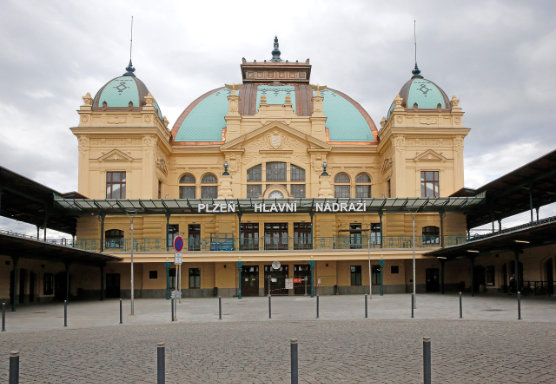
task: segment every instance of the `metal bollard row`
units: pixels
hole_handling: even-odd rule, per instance
[[[19,382],[19,352],[17,351],[12,351],[11,353],[10,351],[9,366],[9,384],[18,384]]]

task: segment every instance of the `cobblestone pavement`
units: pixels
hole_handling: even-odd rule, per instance
[[[399,320],[364,319],[354,320],[273,320],[262,321],[183,322],[159,324],[130,324],[73,329],[3,332],[0,336],[0,382],[7,382],[9,350],[20,350],[20,383],[156,383],[156,346],[158,342],[166,342],[166,383],[289,383],[289,339],[294,337],[299,339],[299,383],[422,383],[422,337],[431,336],[432,354],[432,380],[437,383],[556,383],[556,324],[548,322],[537,322],[415,319]]]

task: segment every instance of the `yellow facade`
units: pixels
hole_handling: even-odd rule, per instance
[[[176,127],[170,132],[166,118],[161,118],[150,93],[145,96],[142,107],[124,108],[97,107],[88,93],[79,111],[79,125],[71,129],[78,141],[79,157],[78,192],[91,199],[107,199],[107,175],[112,172],[125,172],[125,199],[167,200],[180,199],[181,178],[186,174],[196,181],[186,184],[199,195],[203,189],[203,174],[216,175],[217,198],[209,204],[218,204],[246,198],[253,182],[248,180],[248,170],[260,165],[263,176],[272,163],[285,163],[288,170],[293,166],[303,169],[303,183],[296,182],[290,174],[282,181],[261,181],[260,194],[254,200],[271,203],[274,192],[294,202],[293,184],[304,185],[304,198],[328,198],[333,202],[339,185],[353,199],[357,198],[358,185],[370,189],[370,198],[409,198],[422,196],[422,172],[431,171],[438,176],[436,197],[446,197],[463,187],[463,141],[469,130],[462,125],[462,111],[455,96],[442,108],[430,109],[409,108],[398,94],[387,119],[382,119],[380,132],[368,121],[370,141],[335,141],[330,138],[329,117],[323,107],[324,86],[313,86],[307,113],[299,113],[300,107],[288,96],[277,103],[269,103],[265,96],[252,114],[241,113],[244,94],[239,90],[251,84],[264,84],[269,87],[302,84],[309,85],[308,63],[258,62],[243,62],[244,84],[227,85],[227,107],[220,141],[177,142]],[[200,234],[193,240],[201,244],[184,251],[182,274],[183,288],[188,289],[189,268],[200,269],[200,286],[193,288],[205,295],[218,289],[221,294],[237,295],[240,268],[250,265],[259,267],[258,287],[263,295],[265,281],[264,266],[276,261],[288,266],[287,277],[294,278],[295,266],[314,262],[314,286],[325,293],[365,292],[369,283],[368,259],[376,267],[379,260],[384,260],[382,283],[387,292],[406,292],[411,283],[413,216],[410,212],[381,212],[285,213],[246,213],[239,216],[237,212],[185,214],[151,214],[133,213],[135,249],[133,257],[136,268],[135,287],[146,296],[172,288],[176,283],[170,277],[174,251],[168,244],[168,227],[178,226],[178,231],[187,241],[198,228]],[[78,220],[77,238],[85,248],[96,249],[124,257],[122,265],[109,265],[107,269],[120,274],[121,290],[129,289],[129,247],[107,248],[106,231],[121,230],[123,243],[131,238],[130,216],[122,215],[83,216]],[[438,260],[425,260],[423,253],[441,245],[439,240],[422,241],[425,227],[441,228],[443,240],[466,236],[465,215],[456,212],[442,213],[417,213],[415,220],[415,232],[418,240],[415,255],[418,260],[417,285],[425,290],[425,268],[441,268]],[[265,242],[265,224],[283,224],[281,232],[288,239],[284,249],[270,249]],[[211,236],[224,233],[235,241],[234,250],[222,251],[210,250]],[[248,251],[238,246],[242,233],[241,226],[257,225],[256,240]],[[297,225],[310,227],[311,247],[296,249]],[[371,224],[380,225],[380,240],[367,244]],[[446,284],[455,284],[463,277],[447,275]],[[352,277],[350,266],[360,266],[359,276]],[[350,181],[338,182],[335,176],[344,173]],[[361,174],[368,176],[369,183],[356,182]],[[149,271],[157,271],[157,279],[149,279]]]

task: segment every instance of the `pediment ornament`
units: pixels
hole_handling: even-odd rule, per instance
[[[134,160],[132,157],[117,149],[114,149],[98,158],[98,161],[105,162],[130,162]]]
[[[420,154],[417,154],[415,158],[413,159],[416,161],[443,161],[448,160],[447,158],[440,153],[437,152],[431,149],[428,150]]]

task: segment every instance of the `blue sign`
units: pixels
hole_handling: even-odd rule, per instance
[[[177,236],[174,241],[174,247],[176,252],[180,252],[183,248],[184,244],[183,238],[181,236]]]

